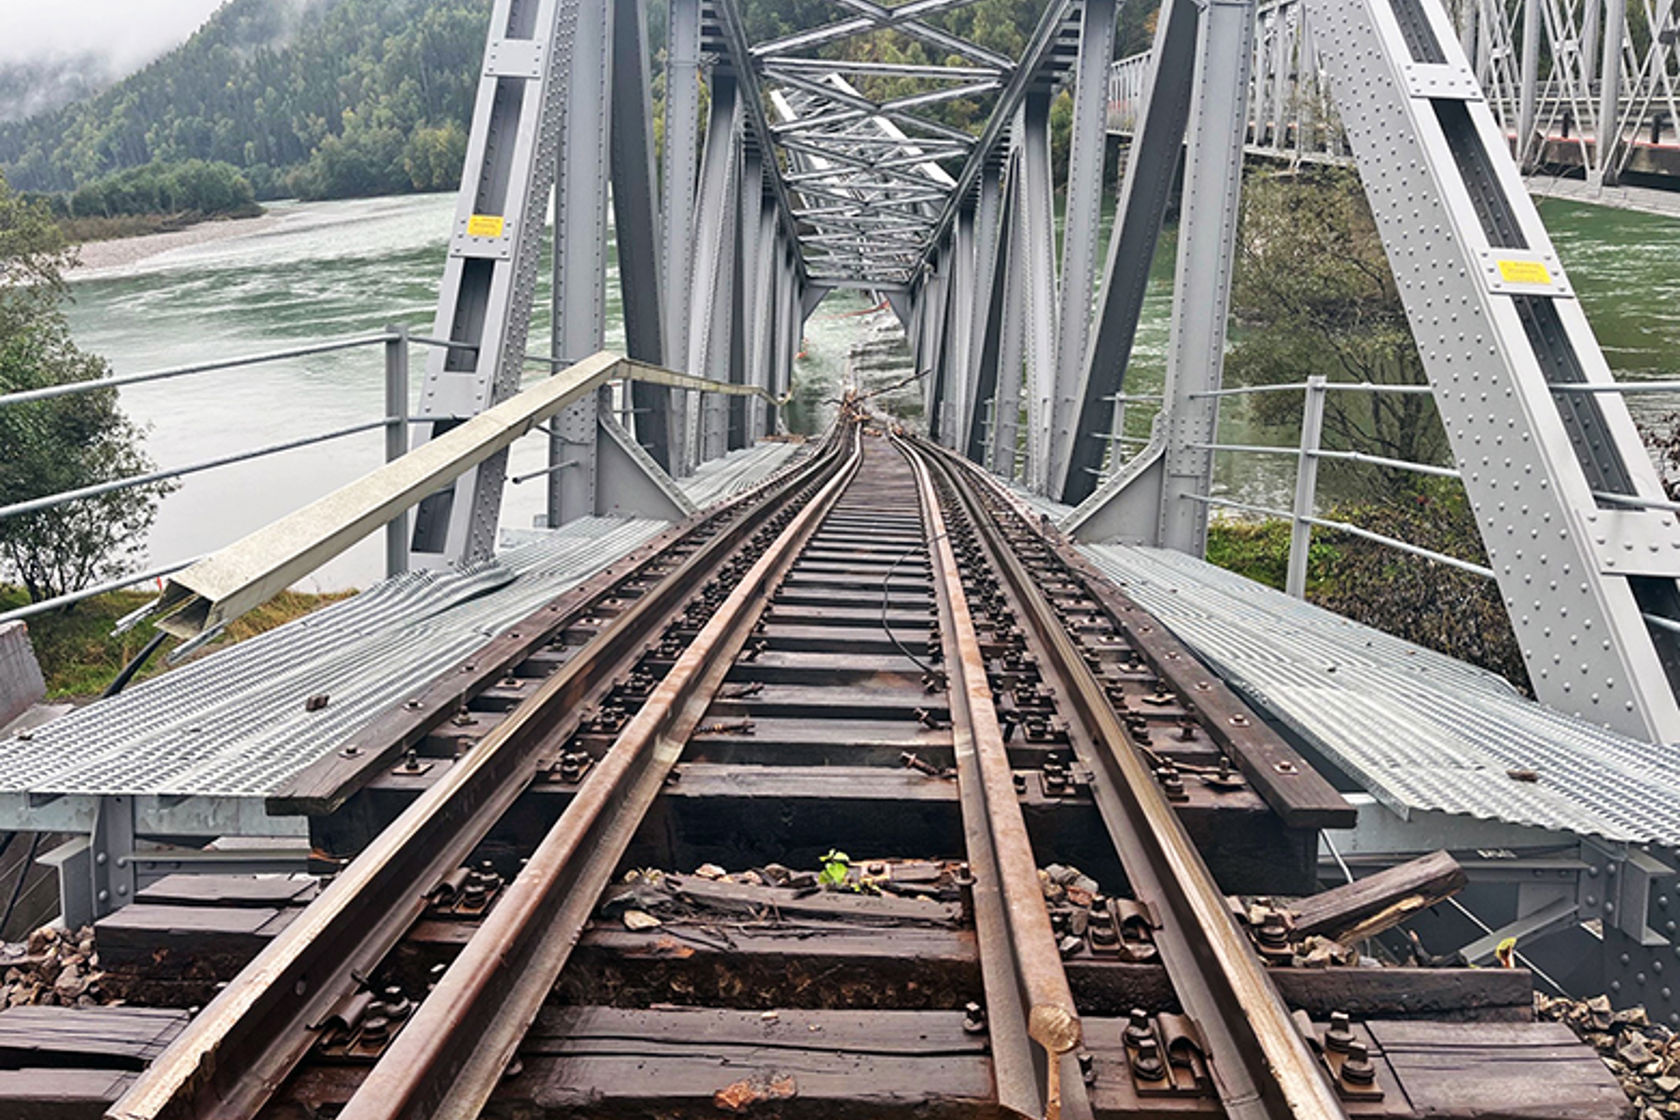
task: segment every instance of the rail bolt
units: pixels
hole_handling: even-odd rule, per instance
[[[1347,1012],[1337,1011],[1331,1013],[1329,1027],[1324,1038],[1325,1049],[1341,1053],[1348,1053],[1355,1040]]]
[[[1156,1039],[1152,1036],[1139,1041],[1132,1056],[1131,1064],[1134,1072],[1139,1079],[1152,1082],[1164,1080],[1166,1075],[1166,1069],[1161,1059],[1159,1046]]]
[[[1368,1050],[1365,1043],[1355,1040],[1349,1044],[1346,1058],[1341,1067],[1341,1076],[1344,1081],[1357,1086],[1368,1086],[1375,1082],[1375,1068],[1370,1059]]]

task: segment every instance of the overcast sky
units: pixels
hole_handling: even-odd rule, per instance
[[[119,74],[136,68],[186,39],[223,0],[0,0],[0,61],[92,53],[108,57]]]

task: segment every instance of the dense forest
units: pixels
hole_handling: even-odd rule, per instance
[[[230,0],[181,47],[91,98],[21,122],[0,124],[0,165],[15,188],[30,191],[68,191],[121,170],[156,162],[221,161],[242,169],[259,195],[318,197],[377,194],[452,187],[459,174],[491,2],[482,0]]]
[[[358,196],[454,188],[462,164],[491,0],[229,0],[184,45],[97,94],[22,121],[0,123],[0,167],[15,189],[34,192],[73,192],[127,169],[197,160],[224,163],[240,170],[258,198]],[[997,52],[1018,55],[1039,18],[1043,0],[979,0],[930,19]],[[755,39],[835,20],[845,12],[829,0],[742,0],[743,17]],[[878,61],[943,62],[918,40],[887,31],[832,45],[825,50]],[[1147,5],[1123,6],[1120,53],[1147,47]],[[976,100],[941,105],[939,112],[950,124],[978,129],[989,106]],[[665,0],[647,0],[654,48],[662,47]],[[908,91],[878,80],[867,92],[882,97]]]

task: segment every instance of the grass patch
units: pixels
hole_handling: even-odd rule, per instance
[[[1254,520],[1218,517],[1209,521],[1205,559],[1213,564],[1279,590],[1286,588],[1292,527],[1290,521],[1279,519]],[[1316,582],[1314,568],[1324,545],[1316,541],[1309,552],[1309,591]]]
[[[85,600],[67,610],[50,612],[26,619],[30,637],[46,681],[49,699],[96,697],[156,633],[148,622],[114,638],[111,633],[116,621],[150,601],[156,594],[145,591],[118,591]],[[235,621],[210,649],[221,648],[300,617],[329,602],[348,597],[350,591],[319,595],[286,591]],[[173,638],[155,654],[135,680],[150,678],[169,670],[164,657],[176,642]],[[27,597],[20,588],[0,586],[0,612],[26,605]]]

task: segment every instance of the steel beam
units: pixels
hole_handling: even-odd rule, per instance
[[[653,142],[649,57],[645,5],[637,0],[614,0],[612,79],[611,171],[617,258],[628,357],[658,365],[666,364],[663,275],[660,266],[658,183]],[[673,394],[665,387],[637,383],[632,386],[635,438],[661,468],[668,471],[674,462],[670,413]]]
[[[1515,154],[1521,168],[1526,172],[1533,166],[1540,152],[1540,144],[1536,134],[1540,58],[1541,22],[1541,0],[1523,0],[1522,49],[1519,77],[1520,87],[1518,121]]]
[[[1050,447],[1055,396],[1057,291],[1054,258],[1056,241],[1053,218],[1053,184],[1050,158],[1049,91],[1034,91],[1025,98],[1020,115],[1020,188],[1017,196],[1023,223],[1021,267],[1026,294],[1025,303],[1028,431],[1026,453],[1025,485],[1038,493],[1049,493]]]
[[[941,443],[957,450],[964,446],[960,418],[966,415],[972,388],[970,379],[972,374],[971,353],[975,307],[976,271],[975,233],[976,215],[971,207],[959,212],[953,235],[952,286],[948,301],[949,331],[942,350],[942,379],[945,389],[940,425]]]
[[[550,355],[566,364],[604,349],[606,320],[607,215],[610,113],[604,110],[611,96],[610,74],[614,8],[613,4],[589,3],[579,5],[572,29],[572,64],[564,94],[554,189]],[[593,397],[580,400],[561,413],[549,427],[546,524],[551,528],[596,512],[597,476],[597,417],[610,410],[611,401]]]
[[[688,368],[717,381],[730,381],[736,236],[739,215],[734,195],[739,186],[740,126],[741,118],[736,85],[732,77],[714,72],[710,89],[710,103],[698,199],[695,205],[696,242],[691,287],[698,299],[691,302]],[[715,458],[727,450],[727,405],[719,399],[703,399],[690,429],[689,446],[695,449],[695,463]]]
[[[971,361],[974,390],[968,405],[962,449],[968,458],[978,463],[987,464],[991,429],[999,406],[999,375],[1012,223],[1010,199],[1003,193],[1000,168],[991,168],[982,176],[979,226],[982,238],[977,249],[980,277],[976,285],[976,323],[974,353]]]
[[[1066,477],[1059,499],[1076,506],[1093,493],[1109,447],[1104,437],[1118,412],[1112,398],[1121,394],[1163,221],[1176,177],[1189,116],[1194,82],[1199,9],[1192,0],[1165,0],[1158,14],[1145,103],[1134,130],[1123,177],[1089,349],[1084,358]]]
[[[1117,0],[1083,0],[1068,163],[1056,345],[1056,373],[1049,437],[1046,492],[1055,495],[1066,490],[1070,460],[1087,372],[1087,360],[1099,248],[1106,140],[1107,80],[1113,56]]]
[[[1599,80],[1600,91],[1596,127],[1596,158],[1588,171],[1589,181],[1598,186],[1613,184],[1618,180],[1618,152],[1621,128],[1622,54],[1626,33],[1626,0],[1604,0],[1604,16],[1602,59]]]
[[[664,341],[666,361],[692,372],[690,342],[696,182],[698,173],[699,123],[700,0],[669,0],[662,195],[663,237],[663,272],[668,281],[664,289]],[[694,449],[688,438],[688,395],[672,392],[669,428],[672,472],[679,475],[691,473],[694,467]]]
[[[544,0],[516,5],[510,0],[495,0],[458,198],[432,334],[464,345],[432,353],[421,393],[421,407],[430,415],[473,416],[514,394],[520,385],[541,248],[546,203],[555,172],[555,158],[574,59],[575,30],[584,0]],[[411,563],[421,567],[473,561],[489,555],[494,548],[506,463],[506,455],[498,452],[423,502],[415,512]],[[418,443],[442,437],[457,423],[451,419],[416,430]]]
[[[1020,262],[1025,254],[1024,223],[1021,216],[1020,181],[1021,161],[1017,152],[1012,155],[1008,179],[1007,219],[1004,236],[1009,267],[1005,270],[1002,297],[997,383],[991,417],[989,463],[993,472],[1007,480],[1016,476],[1025,343],[1025,312],[1026,290]]]
[[[782,253],[773,207],[765,205],[762,192],[759,196],[758,218],[752,256],[755,270],[752,287],[750,346],[747,383],[771,390],[777,381],[771,369],[778,361],[773,345],[777,308],[776,287],[782,278],[777,266]],[[748,443],[753,443],[770,432],[770,418],[765,405],[760,398],[748,398],[749,420]]]

